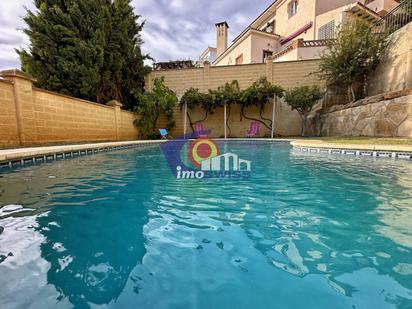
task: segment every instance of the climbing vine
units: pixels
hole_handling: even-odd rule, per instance
[[[281,86],[273,85],[265,78],[267,77],[263,77],[254,83],[249,87],[241,92],[240,97],[241,110],[240,113],[243,118],[250,120],[257,121],[263,125],[271,131],[273,125],[272,120],[264,117],[265,106],[273,100],[275,96],[279,98],[283,97],[284,90]],[[245,109],[251,106],[255,106],[259,107],[259,119],[251,117],[246,115]]]
[[[205,121],[211,111],[207,104],[210,100],[209,95],[201,92],[197,89],[191,88],[185,92],[180,101],[180,110],[184,109],[187,105],[187,110],[186,115],[189,121],[189,125],[194,133],[194,124]],[[192,111],[197,107],[201,107],[205,113],[202,119],[193,120],[192,115],[191,117],[190,111]]]
[[[199,89],[191,88],[185,92],[180,101],[180,108],[183,109],[187,104],[187,116],[191,127],[194,132],[194,124],[205,121],[209,115],[214,113],[217,108],[227,106],[227,115],[224,123],[229,130],[229,137],[231,134],[231,130],[229,126],[229,119],[233,105],[238,104],[241,106],[240,111],[240,119],[244,118],[250,120],[257,121],[270,130],[272,129],[272,120],[264,117],[265,106],[272,101],[275,96],[282,98],[284,92],[283,88],[277,85],[273,85],[264,77],[263,77],[244,90],[240,90],[239,83],[236,79],[222,86],[215,90],[210,90],[206,93],[199,92]],[[254,118],[246,114],[246,108],[256,105],[259,109],[259,118]],[[193,120],[190,111],[192,111],[199,106],[204,111],[204,115],[202,119]]]
[[[212,101],[214,100],[213,105],[222,107],[226,105],[227,113],[225,121],[225,125],[229,131],[229,138],[231,135],[231,130],[228,122],[231,112],[231,107],[235,104],[239,104],[241,91],[240,90],[239,84],[237,80],[233,80],[231,83],[227,83],[223,86],[219,87],[216,91],[210,91],[212,94]]]
[[[173,111],[178,101],[176,94],[164,84],[164,77],[154,80],[153,91],[136,95],[139,103],[135,110],[137,117],[134,123],[139,130],[141,137],[150,139],[158,137],[157,124],[161,115],[165,115],[167,122],[166,129],[168,130],[172,129],[175,125],[173,114]]]

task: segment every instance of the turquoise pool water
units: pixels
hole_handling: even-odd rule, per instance
[[[338,156],[324,156],[294,153],[286,143],[219,143],[221,149],[239,154],[242,158],[253,161],[251,179],[246,181],[176,180],[158,146],[142,149],[125,150],[28,167],[0,173],[0,225],[5,229],[0,236],[0,308],[86,308],[90,307],[131,308],[412,308],[412,162]]]

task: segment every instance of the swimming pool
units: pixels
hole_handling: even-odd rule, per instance
[[[123,150],[0,172],[0,226],[5,227],[0,237],[0,308],[66,308],[70,307],[155,308],[412,308],[412,162],[383,159],[296,153],[286,143],[248,142],[219,142],[220,152],[232,152],[251,162],[251,179],[177,179],[159,146]]]

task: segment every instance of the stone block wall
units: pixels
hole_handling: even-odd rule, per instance
[[[33,87],[31,77],[17,70],[1,71],[0,88],[0,147],[11,147],[29,145],[41,145],[53,143],[66,143],[83,142],[129,140],[137,139],[137,131],[133,124],[134,118],[133,113],[121,110],[119,105],[107,106],[78,99],[39,89]]]
[[[360,136],[383,137],[407,137],[412,138],[412,88],[407,90],[389,93],[372,97],[349,104],[330,108],[320,117],[321,125],[321,132],[322,136]]]
[[[16,113],[16,108],[14,102],[14,91],[13,84],[10,82],[0,80],[0,146],[3,145],[8,146],[17,145],[19,142],[18,129]]]

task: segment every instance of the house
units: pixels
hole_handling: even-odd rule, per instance
[[[204,65],[202,64],[206,62],[212,63],[216,60],[217,56],[217,48],[211,47],[209,46],[204,50],[200,56],[198,62],[197,60],[196,66],[200,67]]]
[[[325,40],[334,37],[336,27],[342,22],[351,18],[361,18],[372,23],[379,21],[381,17],[389,12],[399,5],[399,0],[286,0],[276,0],[264,11],[228,45],[229,24],[225,21],[216,24],[216,59],[211,64],[217,66],[262,63],[270,56],[275,62],[311,59],[317,59],[322,51],[325,50]]]

